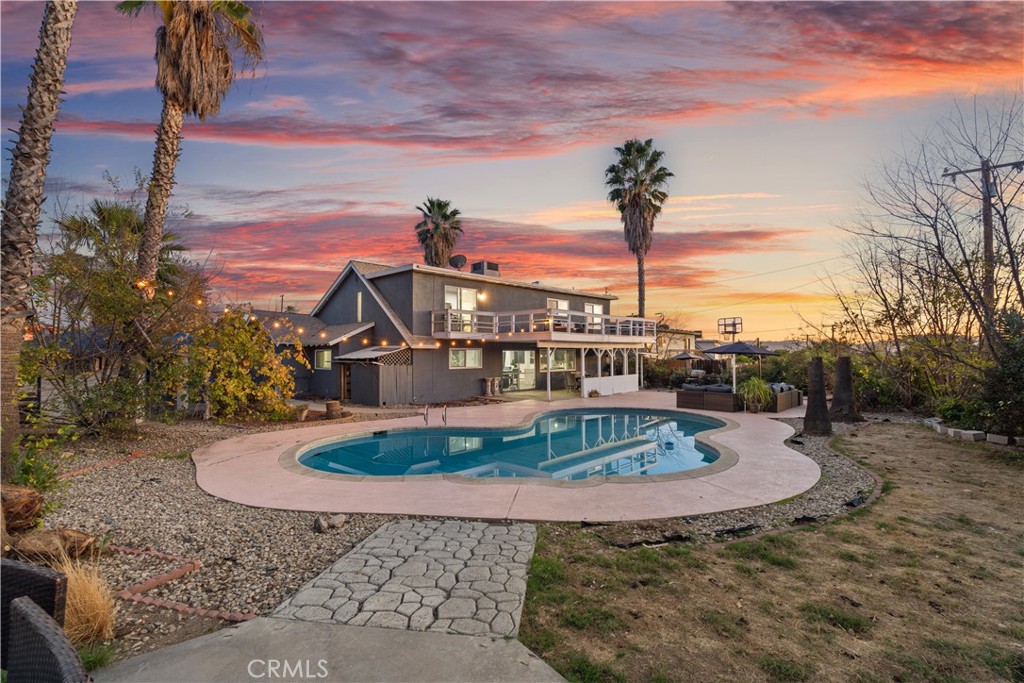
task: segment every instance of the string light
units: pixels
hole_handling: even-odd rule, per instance
[[[304,328],[300,327],[298,329],[298,333],[302,334],[303,332],[304,334]]]
[[[203,304],[203,300],[201,299],[196,299],[195,303],[197,304],[195,305],[201,305]]]
[[[174,296],[174,290],[167,290],[167,296],[172,297]]]
[[[386,346],[388,345],[388,341],[385,339],[383,340],[381,340],[381,346]]]

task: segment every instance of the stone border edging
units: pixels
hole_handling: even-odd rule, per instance
[[[145,605],[151,605],[173,610],[185,614],[219,619],[239,624],[259,617],[255,614],[193,607],[184,603],[143,595],[147,592],[198,570],[202,567],[200,560],[192,560],[169,554],[151,550],[139,550],[110,544],[109,550],[129,555],[154,557],[163,560],[182,563],[171,570],[150,578],[143,582],[116,592],[116,597]]]
[[[722,422],[722,426],[698,432],[694,435],[694,439],[718,454],[718,458],[709,464],[688,470],[640,477],[621,475],[603,475],[580,480],[568,480],[531,477],[515,478],[515,485],[543,486],[561,488],[584,488],[610,484],[623,484],[638,485],[702,477],[722,472],[734,466],[739,460],[738,454],[732,449],[718,442],[712,441],[711,437],[737,429],[741,424],[725,417],[701,415],[697,413],[667,408],[648,409],[656,413],[670,413]],[[467,485],[507,485],[505,478],[478,478],[449,473],[438,473],[422,475],[397,475],[393,476],[353,475],[316,470],[300,463],[298,458],[310,450],[319,446],[345,440],[374,436],[374,431],[361,433],[346,434],[341,440],[337,436],[326,437],[288,448],[279,455],[278,463],[283,469],[302,476],[339,481],[366,481],[389,482],[444,480]],[[465,427],[480,432],[530,427],[542,416],[552,413],[572,411],[576,408],[563,411],[547,409],[527,414],[523,420],[517,423],[486,427]],[[426,427],[401,427],[384,431],[391,433],[414,432]],[[609,410],[630,410],[639,411],[643,409],[613,407]]]
[[[924,424],[929,425],[939,434],[945,436],[970,442],[984,442],[999,445],[1014,445],[1019,447],[1024,446],[1024,437],[1015,437],[983,432],[979,430],[971,430],[948,427],[942,424],[944,420],[936,417],[924,420]]]

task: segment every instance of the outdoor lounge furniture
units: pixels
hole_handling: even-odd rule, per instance
[[[732,393],[730,385],[711,385],[703,386],[685,385],[682,389],[677,392],[677,408],[684,408],[725,412],[737,412],[743,409],[738,395]]]
[[[9,650],[5,665],[8,683],[78,683],[92,680],[86,673],[75,649],[58,623],[28,596],[22,596],[11,601],[9,605],[9,631],[5,627],[5,637],[9,639]]]
[[[724,412],[738,412],[744,410],[740,396],[732,393],[731,386],[727,385],[684,385],[681,390],[677,391],[677,408],[683,408]],[[802,399],[802,393],[791,386],[787,389],[780,391],[773,389],[772,398],[765,411],[776,413],[801,405]]]
[[[59,626],[63,626],[65,611],[67,583],[66,576],[48,568],[11,559],[3,558],[0,562],[0,668],[8,668],[8,657],[9,641],[12,633],[11,612],[11,605],[14,600],[21,597],[28,597],[43,609]]]
[[[773,391],[772,399],[767,409],[768,412],[778,413],[801,405],[802,401],[802,392],[794,388],[790,388],[782,391]]]

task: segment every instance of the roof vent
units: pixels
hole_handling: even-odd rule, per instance
[[[472,274],[496,277],[500,277],[499,264],[495,262],[484,261],[480,261],[472,264],[471,269]]]

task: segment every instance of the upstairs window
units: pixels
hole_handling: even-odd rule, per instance
[[[362,322],[363,320],[362,314],[363,309],[362,305],[363,301],[363,294],[360,289],[356,294],[356,322]]]
[[[459,310],[473,311],[477,310],[478,290],[473,288],[468,288],[453,286],[445,286],[444,300],[445,308]]]
[[[547,309],[565,310],[569,310],[569,304],[568,300],[559,299],[553,298],[547,298]]]

